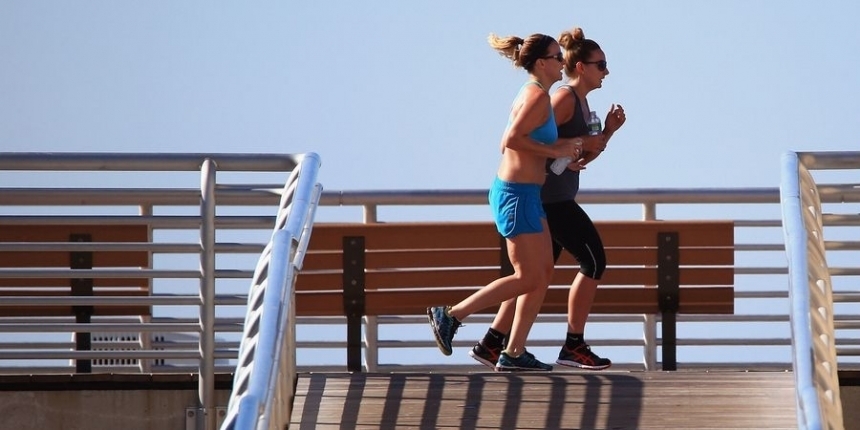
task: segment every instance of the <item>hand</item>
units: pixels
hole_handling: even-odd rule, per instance
[[[573,160],[579,159],[583,152],[583,138],[575,138],[569,139],[565,139],[559,139],[556,145],[560,153],[556,158],[570,157]]]
[[[577,171],[586,170],[585,161],[583,158],[579,158],[568,164],[567,169],[573,171]]]
[[[604,123],[605,125],[605,132],[613,133],[619,129],[623,125],[626,120],[626,115],[625,115],[623,107],[620,105],[613,104],[610,109],[607,115]]]
[[[607,143],[607,139],[605,135],[599,134],[600,135],[588,136],[583,136],[583,150],[589,152],[601,152],[606,149]]]

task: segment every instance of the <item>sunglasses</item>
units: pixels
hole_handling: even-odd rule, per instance
[[[601,60],[597,61],[582,61],[583,64],[596,64],[597,67],[599,71],[605,71],[607,67],[607,61],[605,60]]]
[[[563,54],[559,52],[558,54],[540,57],[542,59],[554,59],[560,62],[564,62]]]

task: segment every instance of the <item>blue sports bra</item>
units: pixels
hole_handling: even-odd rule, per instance
[[[529,133],[529,136],[533,139],[541,143],[548,145],[553,144],[558,138],[558,129],[556,125],[554,114],[551,104],[549,106],[549,115],[546,121],[541,125]],[[537,81],[530,81],[525,83],[518,93],[517,98],[519,98],[520,94],[525,87],[530,84],[534,84],[542,88],[542,86]],[[508,124],[510,127],[510,119]]]

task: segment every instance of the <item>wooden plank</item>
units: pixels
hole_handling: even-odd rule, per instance
[[[519,373],[485,372],[476,366],[476,373],[404,372],[379,374],[357,373],[299,373],[289,428],[308,429],[378,428],[383,429],[638,429],[797,429],[794,378],[791,372],[695,371],[661,372],[596,372],[566,371],[558,366],[552,373]]]
[[[416,269],[410,270],[368,271],[365,275],[366,289],[387,289],[485,286],[500,276],[499,268],[453,268],[444,270],[424,270]],[[685,267],[680,270],[680,285],[734,285],[734,269],[729,267]],[[637,285],[648,286],[657,284],[657,267],[645,268],[620,267],[607,270],[601,281],[601,285]],[[299,274],[296,284],[297,291],[321,290],[329,290],[342,288],[342,271],[322,271],[318,272],[304,271]],[[572,282],[579,270],[578,268],[561,268],[555,269],[551,285],[566,285]]]
[[[438,267],[478,267],[482,266],[499,267],[500,259],[500,247],[494,248],[475,248],[432,250],[395,250],[381,251],[367,250],[366,255],[366,266],[369,269]],[[680,248],[679,265],[728,266],[734,265],[734,250],[730,248]],[[642,248],[606,248],[607,260],[610,266],[654,265],[657,260],[657,247]],[[306,254],[302,271],[327,270],[341,269],[342,264],[342,251],[319,251]],[[579,265],[570,253],[563,252],[556,265],[562,266]]]
[[[366,297],[366,314],[371,315],[424,315],[426,307],[457,303],[472,294],[477,288],[443,288],[428,290],[405,289],[401,290],[368,291]],[[656,288],[626,287],[599,287],[591,313],[650,314],[659,313]],[[732,287],[689,287],[680,289],[680,313],[730,314],[734,313],[734,291]],[[296,292],[297,316],[334,316],[343,315],[343,296],[341,291]],[[568,288],[551,288],[548,292],[540,313],[563,314],[567,312]],[[494,313],[499,306],[493,306],[477,313]]]
[[[462,248],[492,246],[499,243],[499,236],[492,223],[480,222],[465,223],[453,222],[411,222],[407,223],[347,224],[336,224],[318,223],[314,224],[308,250],[342,250],[342,238],[346,236],[365,236],[365,242],[368,249],[399,249]]]
[[[679,251],[679,265],[700,265],[704,266],[723,265],[730,266],[734,265],[734,247],[681,247]],[[615,266],[624,265],[628,266],[641,265],[654,265],[657,260],[657,247],[641,247],[637,248],[623,247],[614,247],[604,244],[608,266]],[[562,253],[556,265],[580,265],[573,256],[567,252]]]
[[[0,242],[17,242],[26,243],[59,242],[68,243],[71,234],[87,234],[91,236],[91,242],[115,243],[120,242],[149,242],[149,227],[145,225],[17,225],[13,226],[0,226]],[[69,252],[0,252],[0,267],[69,267]],[[92,253],[93,257],[93,267],[146,267],[149,263],[149,257],[147,251],[127,251],[115,252],[97,251]]]
[[[41,289],[37,290],[27,289],[0,289],[0,297],[25,297],[29,296],[36,297],[64,297],[70,295],[70,291],[68,287],[64,289]],[[116,297],[133,297],[148,296],[149,292],[144,289],[123,288],[121,289],[104,289],[94,288],[93,295],[97,297],[103,296]]]
[[[404,290],[368,291],[366,297],[366,314],[373,315],[423,314],[428,306],[433,306],[457,303],[473,293],[476,289],[436,289],[432,290]],[[598,288],[592,308],[592,313],[647,313],[652,314],[659,313],[657,288],[614,287],[616,288]],[[679,313],[712,314],[733,314],[734,293],[731,287],[693,287],[681,289]],[[553,289],[548,290],[541,312],[555,314],[567,314],[568,289]],[[477,313],[495,313],[499,306],[492,306]]]
[[[49,306],[25,305],[13,307],[0,306],[0,317],[50,317],[73,316],[75,315],[73,308],[68,306]],[[109,306],[100,306],[93,306],[93,316],[140,316],[151,315],[151,308],[147,306],[135,305]]]
[[[75,315],[73,308],[69,306],[23,305],[19,306],[0,306],[0,317],[46,317],[69,316]],[[142,305],[94,305],[93,310],[93,316],[136,316],[151,315],[152,311],[150,306]],[[69,297],[71,293],[67,285],[66,290],[60,289],[42,289],[38,290],[26,289],[0,289],[0,302],[3,297]],[[148,296],[149,292],[144,289],[108,289],[94,288],[93,297],[137,297]]]
[[[314,225],[308,250],[338,250],[342,248],[342,237],[347,236],[365,236],[367,249],[422,249],[490,247],[496,246],[500,239],[494,225],[488,222],[403,222],[397,223],[358,224],[354,223],[318,223]],[[672,231],[679,233],[681,247],[697,246],[716,247],[734,247],[734,226],[732,221],[600,221],[594,222],[606,246],[656,246],[656,237],[659,232]]]
[[[612,244],[612,246],[655,246],[657,234],[661,232],[679,232],[679,246],[684,247],[698,246],[715,247],[734,247],[734,225],[732,221],[672,221],[599,221],[595,223],[604,244]]]
[[[0,278],[0,292],[7,288],[20,288],[24,287],[29,288],[54,287],[69,287],[70,283],[70,278],[23,278],[19,279],[13,278]],[[93,278],[93,287],[131,287],[148,288],[149,280],[144,278]]]

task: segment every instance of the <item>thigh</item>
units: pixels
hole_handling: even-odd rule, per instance
[[[605,252],[598,232],[592,221],[585,211],[574,200],[544,205],[548,224],[553,243],[554,258],[557,260],[562,248],[567,249],[580,263],[584,260],[593,260],[596,252],[602,258]]]
[[[551,239],[546,219],[541,219],[540,222],[543,227],[543,231],[536,233],[524,233],[507,239],[508,255],[514,269],[520,273],[536,270],[546,271],[552,267],[552,252]]]

